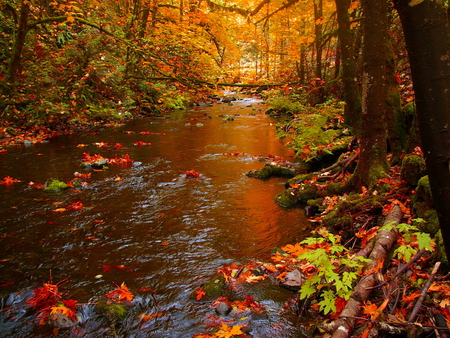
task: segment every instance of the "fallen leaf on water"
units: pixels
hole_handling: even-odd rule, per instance
[[[156,314],[146,315],[144,314],[140,314],[138,317],[142,319],[143,321],[147,321],[153,318],[158,318],[163,316],[165,314],[162,312],[160,312]]]
[[[13,178],[9,176],[5,176],[3,181],[0,181],[0,184],[11,185],[14,183],[22,182],[20,180],[16,179]]]
[[[165,246],[169,244],[169,241],[164,241],[166,242],[162,242],[161,245]]]
[[[70,203],[72,204],[68,206],[67,209],[72,210],[83,210],[85,208],[82,203],[81,201],[76,201],[78,202]]]
[[[202,299],[205,295],[206,297],[206,294],[204,290],[203,289],[203,288],[198,289],[200,290],[195,291],[196,296],[196,300],[198,301]]]
[[[61,213],[67,211],[67,209],[65,208],[58,208],[54,210],[53,211],[53,212],[57,212]]]
[[[186,177],[189,178],[197,178],[201,175],[199,173],[194,170],[189,170],[191,171],[185,171]]]
[[[134,296],[129,290],[125,283],[122,283],[119,288],[119,286],[114,290],[105,295],[105,297],[116,300],[124,300],[128,302],[131,302],[134,297]]]

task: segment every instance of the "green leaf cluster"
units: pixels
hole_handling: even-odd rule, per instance
[[[329,232],[328,230],[320,229],[317,233],[319,237],[310,237],[301,242],[300,244],[312,247],[313,249],[298,256],[298,259],[305,261],[313,265],[317,272],[303,284],[300,290],[300,299],[304,299],[309,298],[316,294],[321,298],[319,303],[320,309],[325,314],[336,311],[335,300],[339,297],[347,300],[350,296],[355,282],[359,276],[358,272],[368,260],[362,257],[355,257],[351,259],[348,251],[340,242],[340,237]]]
[[[333,150],[336,146],[348,144],[349,130],[344,128],[342,116],[343,114],[343,102],[329,102],[313,107],[307,106],[299,102],[294,101],[288,97],[273,97],[267,101],[273,110],[292,115],[293,119],[287,122],[279,123],[277,127],[277,136],[280,138],[291,138],[289,146],[294,149],[301,158],[307,162],[317,158],[323,154],[332,154]]]
[[[401,244],[394,252],[397,258],[401,259],[407,262],[420,250],[425,249],[430,251],[434,251],[435,243],[428,233],[426,233],[419,231],[418,227],[412,224],[400,223],[396,227],[399,232],[401,237],[399,241]],[[413,220],[413,223],[419,223],[423,222],[423,219],[418,218]],[[394,226],[389,224],[385,226],[388,230]]]

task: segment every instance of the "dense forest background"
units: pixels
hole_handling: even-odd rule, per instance
[[[84,119],[120,118],[121,114],[132,113],[136,108],[147,111],[162,108],[179,108],[189,101],[201,99],[209,91],[213,91],[219,83],[272,84],[285,84],[287,90],[294,88],[308,91],[319,88],[310,98],[314,103],[323,102],[326,98],[341,94],[342,55],[338,42],[338,25],[334,1],[271,1],[235,3],[181,0],[177,1],[92,1],[88,2],[8,1],[1,6],[1,42],[2,115],[9,120],[26,118],[27,122],[75,123]],[[352,47],[355,62],[361,66],[361,12],[358,0],[347,4],[354,43]],[[398,56],[404,55],[396,17],[391,14],[393,46],[400,48],[396,51]],[[399,71],[398,80],[408,75]]]

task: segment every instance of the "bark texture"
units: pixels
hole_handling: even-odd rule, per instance
[[[351,127],[355,136],[359,136],[360,128],[360,122],[362,107],[361,93],[357,81],[357,68],[355,56],[354,43],[352,34],[350,16],[348,12],[351,4],[351,0],[335,0],[337,12],[338,28],[338,34],[342,64],[342,75],[344,90],[344,98],[346,103],[345,112],[345,123]]]
[[[450,257],[450,123],[450,38],[447,13],[440,1],[427,0],[419,1],[396,0],[395,5],[401,20],[410,61],[413,83],[416,99],[416,106],[420,137],[426,163],[432,193],[438,215],[447,256]]]
[[[363,186],[370,188],[376,185],[378,179],[384,177],[388,169],[387,156],[386,127],[386,78],[388,50],[387,9],[385,0],[363,0],[362,5],[364,18],[363,31],[364,35],[363,52],[363,92],[362,96],[363,102],[361,125],[360,158],[352,182],[355,188],[359,189]]]

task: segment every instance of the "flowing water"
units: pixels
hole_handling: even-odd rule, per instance
[[[163,118],[142,118],[86,136],[56,137],[48,143],[8,148],[8,154],[0,156],[0,178],[10,176],[22,181],[11,185],[0,185],[0,291],[2,298],[0,324],[0,337],[47,337],[52,335],[51,328],[31,324],[34,315],[22,303],[41,283],[66,281],[60,288],[81,303],[92,302],[124,282],[136,296],[132,310],[118,332],[122,337],[189,337],[210,330],[203,324],[214,311],[208,302],[191,301],[188,297],[214,274],[217,268],[233,263],[244,264],[253,259],[269,261],[271,248],[302,240],[309,231],[309,225],[301,209],[283,209],[273,202],[274,195],[283,190],[285,179],[258,180],[245,175],[249,170],[261,168],[264,164],[253,155],[276,155],[292,161],[293,153],[275,138],[275,121],[264,114],[259,101],[247,98],[230,106],[223,104],[174,112]],[[278,286],[275,281],[267,280],[258,284],[245,286],[245,293],[252,296],[266,308],[268,317],[257,321],[251,333],[255,337],[298,337],[302,335],[294,313],[281,314],[284,304],[295,296]],[[59,336],[107,337],[106,326],[95,313],[92,305],[79,306],[81,320],[76,329],[60,330]],[[29,182],[44,183],[52,177],[66,182],[73,179],[74,172],[91,173],[87,187],[59,193],[48,193],[30,186]],[[83,152],[109,157],[128,155],[136,162],[128,166],[111,165],[105,172],[79,168]],[[137,314],[153,314],[157,312],[163,315],[143,324]],[[63,210],[79,201],[86,207],[81,210]],[[186,178],[184,171],[194,170],[201,174],[199,178]],[[224,122],[221,114],[237,115],[233,121]],[[139,293],[143,288],[152,288],[157,294]],[[152,144],[135,145],[139,141]]]

